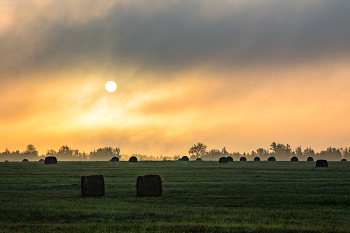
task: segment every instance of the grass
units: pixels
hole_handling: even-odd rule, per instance
[[[164,232],[350,232],[350,163],[342,162],[329,162],[329,168],[315,168],[315,162],[235,162],[221,165],[217,162],[140,162],[136,163],[120,162],[60,162],[56,165],[46,165],[40,162],[20,163],[22,162],[0,163],[0,232]],[[138,175],[157,174],[161,176],[163,183],[163,196],[158,198],[137,197],[135,185]],[[84,175],[104,175],[106,193],[104,197],[95,197],[81,198],[80,179]]]

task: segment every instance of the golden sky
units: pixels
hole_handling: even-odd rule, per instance
[[[229,152],[249,152],[261,147],[268,149],[271,142],[289,144],[293,149],[300,145],[304,149],[311,146],[316,152],[330,147],[350,147],[349,101],[350,95],[349,37],[350,1],[246,1],[187,1],[183,0],[171,1],[117,1],[67,0],[44,1],[0,0],[0,152],[6,149],[24,151],[27,144],[32,144],[44,155],[48,149],[57,149],[63,145],[86,152],[105,146],[120,147],[121,153],[132,154],[136,153],[157,156],[187,155],[189,147],[198,142],[203,142],[210,149],[220,149],[226,147]],[[110,94],[104,88],[105,83],[111,80],[118,84],[118,90]]]

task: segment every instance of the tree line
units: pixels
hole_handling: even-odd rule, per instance
[[[308,147],[302,150],[301,145],[293,150],[289,144],[284,145],[280,143],[272,142],[269,149],[259,148],[249,153],[229,152],[224,146],[221,150],[217,149],[212,149],[207,152],[207,146],[200,142],[199,142],[191,147],[188,152],[190,160],[194,160],[200,158],[203,160],[209,160],[216,161],[221,157],[226,157],[231,156],[234,160],[238,160],[242,157],[245,157],[249,160],[253,160],[254,157],[258,157],[262,160],[267,160],[268,157],[273,156],[275,157],[277,161],[288,161],[291,157],[296,156],[301,161],[305,161],[308,157],[312,157],[315,159],[326,159],[335,161],[339,161],[342,159],[350,160],[350,147],[338,148],[329,147],[325,150],[315,153],[313,149]],[[120,148],[107,147],[95,149],[88,153],[71,148],[66,145],[60,147],[58,151],[53,149],[47,150],[47,154],[39,154],[33,144],[28,144],[24,152],[16,151],[11,152],[7,147],[5,151],[0,153],[0,160],[19,161],[26,159],[33,161],[50,156],[55,156],[58,160],[77,161],[107,161],[114,157],[124,160],[128,160],[130,156],[121,154]],[[178,160],[183,156],[177,155],[172,157],[166,156],[150,156],[138,154],[131,154],[134,156],[140,161],[145,161],[152,160],[161,161]]]
[[[306,161],[308,157],[312,157],[315,159],[326,159],[335,161],[339,161],[342,159],[350,160],[350,147],[342,148],[337,148],[329,147],[325,150],[320,150],[322,151],[316,153],[310,146],[302,150],[301,145],[293,150],[289,144],[284,145],[280,143],[272,142],[269,149],[259,148],[249,153],[244,152],[243,154],[236,152],[229,153],[224,146],[222,150],[214,149],[207,151],[207,146],[199,142],[191,147],[188,152],[190,156],[190,160],[194,160],[198,158],[202,158],[202,160],[217,160],[221,157],[226,157],[231,156],[234,160],[238,160],[242,157],[246,157],[248,160],[252,160],[256,157],[258,157],[262,160],[267,160],[268,157],[273,156],[275,157],[277,161],[289,161],[291,157],[296,156],[301,161]]]
[[[73,149],[66,145],[60,147],[58,151],[53,149],[47,150],[47,153],[39,155],[39,154],[34,145],[30,144],[26,146],[26,150],[22,152],[16,151],[11,152],[7,147],[4,152],[0,153],[0,158],[3,160],[16,161],[20,161],[24,159],[28,159],[30,161],[36,161],[39,159],[44,158],[48,156],[55,156],[58,160],[79,161],[90,161],[88,160],[97,161],[105,161],[111,159],[112,157],[116,157],[121,158],[120,152],[120,148],[105,147],[103,148],[95,149],[89,153],[83,151],[81,152],[77,149]]]

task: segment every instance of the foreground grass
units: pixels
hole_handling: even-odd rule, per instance
[[[300,232],[350,232],[350,179],[349,175],[350,163],[344,162],[329,162],[329,168],[315,168],[315,162],[236,162],[224,164],[204,162],[139,162],[135,164],[126,162],[60,162],[56,165],[45,165],[39,162],[19,163],[0,163],[0,232],[114,232],[118,231],[133,232]],[[159,198],[144,198],[136,197],[136,179],[138,175],[157,174],[161,176],[163,183],[163,196]],[[82,198],[80,191],[80,176],[95,174],[104,175],[106,193],[105,197],[95,198]]]

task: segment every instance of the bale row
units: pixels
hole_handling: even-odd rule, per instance
[[[144,197],[160,197],[162,194],[162,183],[161,179],[159,175],[155,175],[149,174],[151,175],[139,176],[137,179],[136,186],[137,196]],[[105,195],[105,188],[103,175],[93,175],[89,176],[81,176],[81,193],[82,197],[100,197]]]

